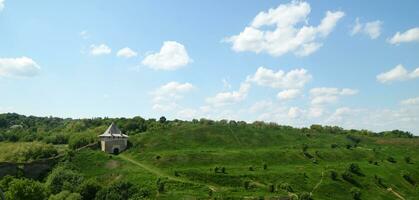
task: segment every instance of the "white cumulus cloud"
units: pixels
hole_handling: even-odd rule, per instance
[[[111,50],[110,46],[109,48],[106,44],[95,45],[93,43],[90,47],[90,54],[96,56],[110,54],[112,50]]]
[[[417,78],[419,77],[419,68],[417,68],[413,71],[412,72],[408,72],[404,67],[404,66],[400,64],[398,65],[392,69],[386,72],[381,73],[376,76],[377,80],[382,83],[388,83],[396,81],[402,81]]]
[[[352,27],[351,35],[355,35],[361,33],[368,35],[371,39],[375,39],[379,37],[381,34],[382,24],[384,24],[380,21],[379,20],[368,22],[364,24],[360,22],[359,18],[356,18],[355,24],[353,28]]]
[[[287,89],[289,90],[284,90],[280,92],[277,94],[277,98],[280,100],[288,100],[293,99],[299,96],[300,94],[300,90],[296,89]]]
[[[419,105],[419,97],[414,97],[416,98],[412,98],[406,99],[400,102],[402,105]]]
[[[5,6],[4,5],[4,0],[0,0],[0,11],[2,11],[3,10]]]
[[[415,28],[410,29],[402,33],[398,32],[391,38],[387,41],[392,44],[397,44],[411,42],[419,42],[419,27],[415,27]]]
[[[210,97],[206,99],[206,102],[215,106],[222,106],[236,103],[241,101],[245,99],[250,89],[250,84],[246,82],[244,83],[242,83],[238,91],[225,92],[221,92],[217,94],[213,97]]]
[[[356,90],[347,88],[341,89],[329,87],[322,87],[318,88],[314,88],[310,90],[311,102],[311,104],[320,105],[318,104],[323,104],[334,103],[338,101],[340,96],[349,96],[357,94],[359,92]]]
[[[263,67],[259,67],[254,75],[248,77],[248,81],[253,82],[257,84],[262,86],[266,86],[279,89],[289,89],[302,88],[306,83],[310,81],[312,77],[307,70],[303,69],[295,69],[288,72],[285,72],[281,70],[276,71],[276,72],[270,69]]]
[[[25,57],[20,57],[16,58],[0,58],[0,76],[7,77],[30,77],[34,76],[38,74],[40,70],[40,66],[33,60],[31,58]]]
[[[179,100],[183,98],[184,94],[185,94],[191,91],[195,88],[192,84],[187,82],[185,83],[181,83],[173,81],[168,83],[161,86],[154,91],[152,92],[153,98],[153,109],[163,111],[168,111],[174,109],[178,107],[177,102]]]
[[[237,52],[249,51],[257,53],[265,52],[273,56],[279,56],[291,52],[299,56],[306,56],[311,54],[318,50],[323,44],[319,41],[329,35],[336,25],[339,20],[345,15],[340,11],[327,11],[326,15],[318,26],[312,26],[308,25],[308,20],[311,9],[310,5],[306,2],[300,1],[293,1],[287,4],[282,4],[275,8],[260,12],[253,20],[249,26],[245,27],[243,31],[237,35],[226,38],[227,42],[232,43],[232,49]]]
[[[138,53],[131,49],[127,47],[121,49],[117,52],[117,56],[120,57],[128,58],[135,57],[139,54]]]
[[[152,54],[147,56],[143,59],[142,64],[156,70],[175,70],[180,68],[188,64],[192,61],[187,52],[185,46],[175,41],[165,41],[159,52]]]

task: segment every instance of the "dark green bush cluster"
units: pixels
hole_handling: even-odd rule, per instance
[[[390,156],[387,158],[387,160],[388,162],[395,163],[397,162],[394,157]]]
[[[330,172],[330,176],[332,180],[338,180],[338,173],[336,171],[332,170]]]
[[[408,172],[403,172],[402,175],[403,178],[412,185],[416,185],[416,181],[413,179],[412,175]]]
[[[279,186],[279,188],[288,192],[293,192],[293,189],[290,184],[286,183],[281,183]]]
[[[361,170],[358,164],[352,163],[351,163],[348,168],[349,171],[355,174],[362,176],[364,176],[364,175]]]
[[[361,198],[361,192],[359,188],[354,188],[356,187],[352,188],[351,189],[350,191],[354,200],[360,200]]]
[[[354,185],[355,186],[360,187],[360,185],[355,179],[352,174],[348,171],[345,171],[341,176],[343,177],[341,178],[348,182]]]

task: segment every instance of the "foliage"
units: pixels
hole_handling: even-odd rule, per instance
[[[55,195],[51,195],[48,200],[82,200],[82,196],[78,193],[72,193],[69,191],[68,191],[64,190],[66,191],[61,191],[61,192]]]
[[[42,200],[47,198],[47,192],[45,188],[42,183],[33,180],[25,179],[15,179],[9,183],[9,185],[8,189],[5,193],[6,198],[12,200]]]
[[[83,200],[93,200],[95,197],[98,191],[100,191],[102,187],[95,179],[87,179],[89,180],[85,180],[77,189],[77,190],[83,198]]]
[[[51,172],[47,178],[46,183],[46,185],[50,191],[54,194],[56,194],[60,192],[60,191],[67,190],[71,192],[75,192],[76,191],[78,186],[82,183],[83,179],[83,176],[76,171],[74,170],[68,169],[67,167],[63,166],[58,166]]]

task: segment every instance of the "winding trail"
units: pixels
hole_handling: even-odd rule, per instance
[[[203,183],[196,182],[189,180],[185,179],[170,175],[155,168],[139,162],[125,155],[121,154],[120,154],[117,156],[124,160],[129,162],[142,168],[147,171],[160,177],[163,177],[168,179],[171,180],[184,183],[199,185],[203,185],[207,187],[213,191],[217,191],[220,189],[219,188],[213,185],[211,185]]]
[[[323,180],[324,176],[324,171],[322,171],[322,173],[320,181],[315,185],[310,193],[310,197],[311,197],[313,193],[321,184]]]

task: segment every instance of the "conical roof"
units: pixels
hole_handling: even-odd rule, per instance
[[[128,137],[127,135],[123,134],[119,128],[112,122],[112,123],[105,132],[101,135],[98,136],[100,137]]]

